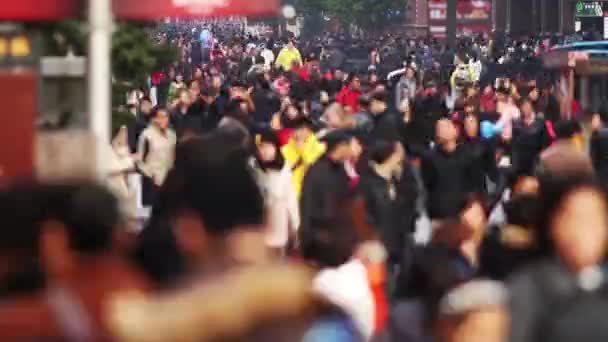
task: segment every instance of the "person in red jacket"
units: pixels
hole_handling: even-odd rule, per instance
[[[346,107],[350,108],[350,113],[358,113],[360,109],[359,106],[359,99],[362,95],[361,86],[361,80],[359,76],[353,73],[349,75],[346,84],[339,93],[336,98],[336,101]]]

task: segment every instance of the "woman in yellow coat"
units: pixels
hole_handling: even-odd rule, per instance
[[[287,144],[282,147],[282,153],[286,161],[291,165],[293,172],[292,180],[295,191],[299,198],[301,193],[302,183],[305,175],[309,167],[317,161],[325,152],[326,146],[317,139],[312,129],[312,123],[307,117],[302,117],[296,124],[295,130],[289,140]]]

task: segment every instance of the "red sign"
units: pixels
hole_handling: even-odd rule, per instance
[[[488,33],[491,29],[491,16],[492,4],[491,0],[457,0],[457,6],[456,10],[457,20],[457,35],[468,35],[480,33]],[[432,36],[438,38],[445,38],[447,35],[446,23],[447,17],[447,0],[429,0],[428,4],[429,16],[429,31]]]
[[[280,0],[144,0],[113,0],[113,10],[116,17],[121,19],[144,20],[152,20],[167,17],[188,17],[192,18],[201,17],[249,16],[257,16],[277,14],[279,7]]]
[[[3,0],[0,9],[0,20],[7,21],[42,21],[62,19],[70,17],[77,17],[82,15],[84,7],[82,0],[17,0],[13,1],[9,0]]]

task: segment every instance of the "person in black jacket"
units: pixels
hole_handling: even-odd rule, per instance
[[[522,118],[514,122],[513,126],[512,151],[512,172],[517,175],[533,173],[539,156],[542,150],[549,145],[550,141],[545,122],[541,119],[537,118],[533,108],[532,103],[529,99],[523,99],[520,108],[521,108]]]
[[[345,198],[349,198],[352,194],[352,190],[350,184],[350,179],[345,168],[345,161],[350,158],[352,150],[350,144],[351,136],[342,131],[334,131],[324,137],[327,147],[326,153],[314,164],[309,169],[304,178],[302,189],[300,207],[301,225],[300,232],[306,233],[306,230],[314,226],[316,222],[321,222],[334,216],[339,206]]]
[[[480,123],[477,115],[469,114],[464,117],[463,122],[463,141],[464,145],[470,152],[474,160],[469,169],[469,192],[476,193],[487,193],[488,188],[486,178],[496,182],[498,177],[498,170],[495,155],[495,139],[483,139],[479,134],[479,127]]]
[[[415,182],[404,169],[409,167],[405,158],[405,152],[401,144],[395,141],[376,141],[370,148],[368,153],[369,159],[369,167],[362,173],[359,189],[366,202],[367,215],[369,223],[375,228],[388,251],[390,264],[399,264],[404,254],[412,245],[410,234],[414,227],[416,216],[416,191]],[[404,182],[408,182],[414,187],[408,187]]]
[[[469,171],[475,161],[475,155],[463,145],[458,143],[458,131],[454,123],[448,119],[442,119],[437,122],[436,147],[430,152],[423,148],[416,148],[415,152],[421,156],[422,162],[422,176],[427,193],[427,208],[430,219],[444,219],[452,217],[458,214],[461,200],[469,190]]]
[[[387,105],[388,94],[384,91],[376,91],[371,96],[370,111],[372,115],[373,127],[369,135],[370,141],[384,140],[389,141],[402,141],[403,121],[395,114],[388,111],[388,103]]]
[[[435,127],[438,120],[447,116],[448,112],[445,102],[439,93],[435,82],[430,80],[425,83],[423,92],[417,96],[414,102],[414,110],[413,115],[408,124],[408,131],[411,135],[406,138],[413,144],[427,146],[432,142],[435,135]]]
[[[592,120],[592,126],[593,132],[590,143],[590,154],[594,169],[597,176],[602,185],[608,184],[608,130],[604,126],[601,118],[599,114],[594,114]]]

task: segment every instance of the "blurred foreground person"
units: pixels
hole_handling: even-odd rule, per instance
[[[230,341],[241,342],[265,342],[269,341],[284,342],[300,341],[313,342],[363,342],[358,329],[346,315],[314,294],[311,285],[311,272],[306,268],[284,265],[282,266],[269,266],[230,271],[206,283],[177,293],[172,296],[156,297],[142,297],[126,296],[117,298],[113,306],[112,325],[120,341],[129,342],[155,342],[178,341],[216,342]]]
[[[315,221],[313,228],[302,234],[301,241],[302,255],[307,262],[319,270],[314,280],[314,290],[347,312],[352,318],[366,340],[370,339],[374,333],[375,313],[375,303],[366,268],[364,261],[356,255],[357,248],[359,244],[358,238],[351,230],[354,226],[346,220],[328,220],[327,222]]]
[[[605,292],[599,290],[606,287],[605,277],[602,267],[605,258],[608,239],[608,202],[603,191],[590,182],[571,180],[550,189],[544,189],[539,230],[539,245],[547,259],[531,265],[514,275],[510,281],[512,321],[511,341],[520,342],[545,341],[548,333],[546,324],[555,324],[556,317],[576,308],[578,301],[595,296],[605,297]],[[591,336],[594,332],[604,330],[605,324],[597,322],[592,331],[579,331],[575,334]],[[597,301],[600,310],[605,310],[605,305],[601,301]],[[576,338],[571,341],[584,340]],[[596,341],[604,339],[590,339]]]
[[[12,227],[38,233],[30,243],[37,244],[40,267],[44,275],[44,289],[28,294],[10,297],[0,304],[0,339],[4,341],[42,340],[77,341],[105,341],[113,339],[107,323],[109,304],[117,294],[126,292],[143,293],[150,289],[148,281],[119,254],[115,245],[117,229],[121,223],[117,200],[107,191],[99,186],[88,184],[66,184],[62,185],[42,185],[32,189],[18,187],[4,194],[0,206],[5,218],[23,214],[23,209],[29,209],[35,219],[30,227]],[[45,209],[20,208],[19,204],[26,204],[17,193],[10,194],[11,191],[22,192],[38,200],[28,203]]]
[[[440,301],[438,311],[436,342],[507,342],[509,328],[509,315],[507,307],[508,299],[508,290],[502,283],[483,280],[473,280],[457,287],[447,293]]]
[[[241,133],[219,130],[214,133],[200,137],[194,137],[177,145],[175,164],[158,196],[158,201],[152,211],[152,216],[138,238],[138,244],[133,256],[137,262],[157,283],[162,289],[188,286],[209,274],[221,273],[231,267],[260,258],[266,260],[268,250],[264,242],[264,201],[250,165],[251,155],[249,145],[245,145]],[[250,258],[242,257],[248,252],[258,256]],[[242,242],[250,237],[251,243]]]

